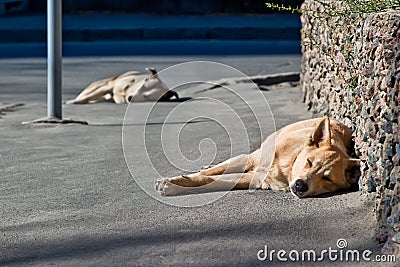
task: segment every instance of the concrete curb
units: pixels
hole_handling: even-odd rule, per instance
[[[252,76],[245,78],[235,78],[223,79],[216,81],[212,81],[207,84],[199,85],[198,90],[194,93],[199,93],[229,85],[243,83],[248,83],[252,82],[256,84],[260,90],[269,90],[265,86],[273,85],[282,83],[287,82],[296,82],[300,81],[300,72],[289,72],[287,73],[282,73],[266,75],[262,75]]]
[[[258,85],[266,86],[286,82],[296,82],[300,81],[300,73],[298,72],[290,72],[286,73],[281,73],[268,75],[250,76],[249,79],[245,79],[236,80],[236,83],[250,82],[249,81],[250,78],[250,80]]]

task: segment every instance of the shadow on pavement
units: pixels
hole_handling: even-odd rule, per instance
[[[315,235],[309,238],[307,244],[294,242],[290,244],[268,244],[268,240],[284,239],[296,239],[302,232],[306,233],[308,229],[302,229],[302,225],[306,225],[314,218],[306,217],[301,218],[292,218],[255,222],[244,222],[228,225],[197,225],[192,227],[197,229],[183,229],[176,225],[157,224],[156,228],[144,231],[137,230],[131,234],[101,236],[80,234],[67,240],[55,240],[46,243],[40,242],[21,244],[5,257],[0,260],[0,265],[21,264],[36,264],[42,261],[70,258],[75,259],[89,256],[97,258],[111,251],[122,249],[130,249],[132,256],[144,256],[147,262],[138,262],[138,265],[145,265],[159,263],[156,256],[163,255],[171,260],[176,256],[182,265],[191,255],[199,256],[197,251],[191,251],[191,244],[196,242],[217,250],[237,250],[236,255],[229,259],[225,259],[235,265],[266,265],[257,259],[257,250],[263,249],[263,245],[272,245],[271,249],[298,250],[308,250],[313,249],[318,251],[329,248],[324,245],[316,245],[315,239],[330,240],[328,245],[337,250],[336,240],[344,236],[329,229],[320,229],[328,226],[318,226],[313,231]],[[35,231],[34,228],[43,228],[43,224],[61,224],[62,221],[46,222],[32,223],[16,226],[26,231]],[[369,242],[368,246],[361,244],[349,244],[348,249],[357,249],[361,251],[368,249],[378,254],[377,248]],[[342,214],[330,214],[319,220],[334,222]],[[240,248],[226,241],[239,238],[242,242]],[[200,263],[209,266],[206,254],[202,260],[198,257],[190,260],[196,260]],[[187,255],[178,254],[173,251],[186,246]],[[17,230],[0,227],[1,231]],[[320,235],[325,230],[325,237]],[[151,251],[145,247],[150,245]],[[148,256],[142,252],[149,252]],[[241,262],[236,258],[240,256]],[[125,259],[120,259],[122,263]]]

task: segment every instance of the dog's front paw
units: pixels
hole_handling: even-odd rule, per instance
[[[164,178],[157,180],[155,183],[155,190],[159,192],[161,196],[172,196],[179,195],[181,192],[182,194],[182,187],[172,183],[171,180],[174,178]]]
[[[155,183],[155,187],[156,191],[160,193],[161,196],[166,196],[166,192],[168,187],[171,182],[168,181],[168,179],[163,178],[158,180]]]

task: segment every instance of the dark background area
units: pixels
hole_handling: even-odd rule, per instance
[[[135,55],[153,55],[157,54],[170,55],[221,55],[243,55],[300,54],[300,23],[299,14],[291,15],[284,14],[278,10],[271,10],[265,4],[266,0],[197,0],[87,0],[83,1],[73,0],[63,0],[63,26],[64,56]],[[47,25],[46,13],[47,7],[47,0],[0,0],[0,57],[46,57]],[[298,6],[303,1],[285,1],[271,0],[276,4]]]
[[[63,11],[68,13],[85,12],[123,12],[168,14],[203,14],[234,13],[238,14],[243,13],[248,13],[252,14],[257,13],[261,14],[278,12],[278,11],[267,8],[265,4],[266,0],[192,0],[83,0],[63,0]],[[46,1],[42,0],[29,0],[29,12],[42,13],[46,11]],[[304,1],[296,0],[291,0],[287,1],[281,0],[272,0],[273,3],[295,6],[299,6]]]

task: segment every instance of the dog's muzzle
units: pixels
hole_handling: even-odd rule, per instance
[[[294,182],[294,183],[290,188],[291,192],[295,195],[299,197],[302,197],[309,189],[307,182],[303,180],[299,179]]]

